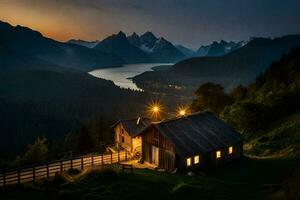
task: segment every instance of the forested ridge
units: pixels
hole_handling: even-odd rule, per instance
[[[300,47],[292,50],[289,54],[283,55],[279,61],[272,63],[268,69],[263,74],[259,75],[254,83],[244,87],[240,85],[228,93],[224,93],[224,88],[218,84],[208,83],[201,86],[196,92],[196,96],[191,107],[194,111],[199,110],[210,109],[241,132],[245,140],[249,145],[245,148],[254,154],[261,155],[271,155],[275,153],[282,153],[295,154],[299,153],[300,136],[298,131],[300,124],[300,108],[299,104],[300,100]]]

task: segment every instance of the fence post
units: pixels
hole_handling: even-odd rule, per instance
[[[47,178],[49,178],[49,163],[47,163]]]
[[[118,162],[120,162],[120,158],[119,149],[118,150]]]
[[[83,155],[81,158],[81,169],[84,169],[83,162]]]
[[[94,164],[94,158],[93,153],[91,158],[92,160],[92,167]]]
[[[33,172],[32,170],[33,174],[33,183],[35,183],[35,178],[36,180],[35,173],[35,167],[33,167]]]
[[[104,163],[103,157],[103,153],[102,152],[101,160],[102,164],[101,162],[102,166]]]
[[[71,169],[73,169],[73,161],[72,157],[70,161]]]
[[[6,175],[4,171],[3,173],[3,186],[7,185],[6,184]]]
[[[60,170],[62,174],[63,171],[63,161],[61,159],[60,164]]]
[[[20,169],[18,169],[18,185],[20,185]]]
[[[111,151],[111,165],[113,161],[113,153]]]

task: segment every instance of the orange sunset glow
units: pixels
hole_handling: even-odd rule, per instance
[[[31,6],[29,7],[25,2],[13,1],[4,1],[0,3],[0,19],[11,24],[15,26],[18,25],[25,26],[37,31],[41,32],[44,36],[55,39],[61,41],[66,41],[72,38],[78,38],[82,39],[91,40],[102,38],[107,36],[111,34],[111,32],[100,29],[95,30],[93,29],[94,25],[86,22],[91,20],[87,19],[91,15],[93,15],[93,11],[87,10],[83,10],[80,16],[75,14],[78,10],[70,6],[63,6],[59,9],[56,7],[39,5]],[[97,27],[107,27],[106,21],[97,20]]]

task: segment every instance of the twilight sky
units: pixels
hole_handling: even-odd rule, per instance
[[[133,32],[142,33],[148,30],[154,32],[156,35],[164,37],[176,44],[182,44],[197,49],[200,45],[209,43],[215,40],[246,40],[250,37],[255,36],[262,36],[271,37],[299,33],[300,35],[300,0],[0,0],[0,20],[9,22],[14,25],[20,24],[42,32],[45,36],[53,38],[61,41],[65,41],[71,38],[90,40],[102,39],[105,37],[121,30],[128,34]]]

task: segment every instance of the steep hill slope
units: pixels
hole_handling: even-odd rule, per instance
[[[300,155],[300,136],[299,132],[300,124],[300,65],[300,48],[292,50],[288,55],[284,55],[279,61],[274,63],[261,75],[257,78],[256,82],[244,89],[245,93],[231,105],[226,107],[222,115],[224,119],[236,127],[244,136],[246,142],[248,142],[247,148],[252,154],[261,155],[273,155],[279,154]]]
[[[36,136],[45,136],[49,141],[54,139],[61,140],[69,132],[77,130],[82,123],[96,116],[101,116],[107,119],[117,120],[119,118],[125,117],[124,112],[127,117],[138,113],[142,105],[142,93],[137,93],[132,91],[119,89],[110,81],[95,78],[86,73],[71,71],[63,71],[59,72],[49,71],[30,70],[11,73],[7,73],[0,75],[0,153],[0,158],[12,156],[23,151],[26,146],[31,143]]]
[[[284,117],[274,122],[265,130],[258,133],[257,132],[257,136],[253,137],[247,142],[245,150],[249,153],[255,155],[263,156],[276,155],[291,155],[295,156],[300,155],[300,113],[296,113],[291,115],[287,117]]]

